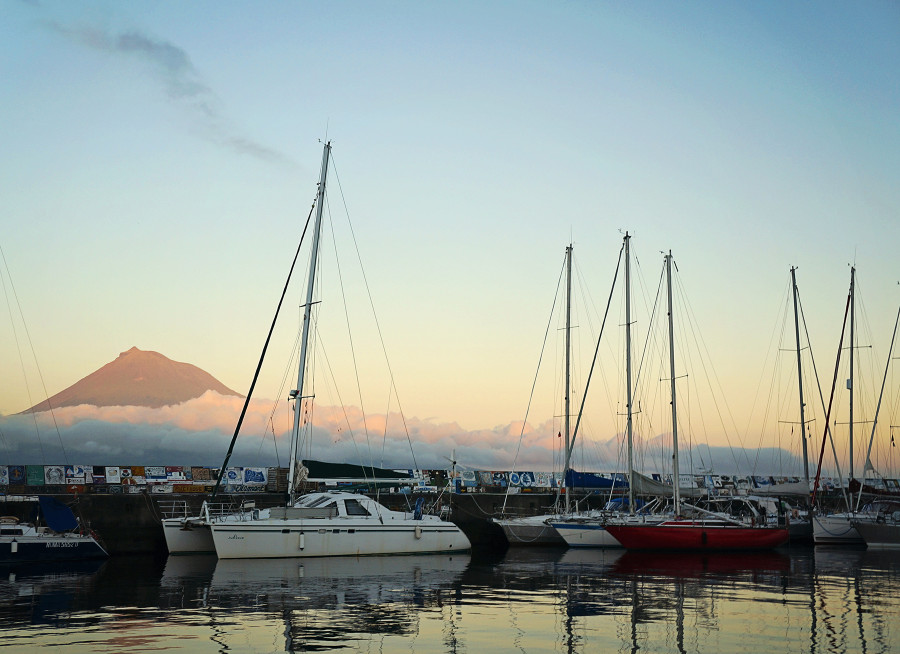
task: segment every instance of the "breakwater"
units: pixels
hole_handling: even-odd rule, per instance
[[[165,555],[167,551],[161,525],[162,518],[171,515],[197,515],[207,493],[152,493],[145,489],[138,492],[109,494],[93,493],[82,494],[50,493],[71,507],[83,525],[95,531],[111,554],[154,554]],[[501,493],[434,493],[381,492],[376,496],[379,502],[394,510],[412,510],[418,497],[425,497],[425,505],[449,511],[449,518],[463,530],[477,550],[493,551],[505,549],[507,544],[501,529],[490,520],[505,510],[508,515],[532,515],[547,512],[557,498],[556,493],[527,493],[506,495]],[[244,492],[239,494],[220,494],[215,501],[239,507],[241,503],[254,502],[258,509],[281,505],[284,500],[283,494],[268,492]],[[22,496],[0,496],[0,514],[30,521],[37,502],[24,500]],[[594,496],[582,499],[580,506],[595,508],[605,503],[606,497]]]

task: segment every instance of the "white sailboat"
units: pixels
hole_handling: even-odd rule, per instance
[[[553,513],[527,516],[505,517],[496,517],[492,519],[502,530],[509,544],[517,546],[521,545],[552,546],[562,545],[566,543],[550,523],[563,518],[567,514],[558,510]],[[570,368],[571,346],[570,336],[571,330],[571,286],[572,244],[566,247],[566,307],[565,352],[566,359],[564,401],[564,425],[566,454],[563,470],[563,485],[565,482],[570,464],[570,425],[569,421],[570,411]],[[557,506],[559,503],[559,496],[557,496]],[[569,497],[567,492],[566,497],[568,503]]]
[[[288,478],[288,504],[284,507],[250,511],[224,519],[211,519],[208,524],[218,558],[271,558],[428,553],[465,551],[471,548],[469,540],[455,524],[423,513],[421,498],[412,512],[393,511],[366,496],[337,492],[320,492],[296,497],[297,483],[304,469],[297,457],[305,386],[306,367],[313,307],[316,269],[331,145],[326,142],[323,152],[305,305],[303,319],[297,388],[289,393],[294,401],[294,410]]]
[[[816,544],[843,545],[862,545],[866,542],[855,526],[859,522],[874,522],[879,512],[879,507],[871,505],[859,509],[859,495],[855,507],[852,495],[843,497],[848,510],[827,514],[814,514],[812,519],[813,527],[813,539]],[[853,481],[854,439],[854,353],[856,347],[855,334],[855,267],[851,267],[851,278],[847,309],[849,313],[850,336],[849,351],[849,376],[847,382],[849,394],[849,479]],[[818,486],[826,437],[828,433],[826,423],[826,436],[823,436],[823,443],[813,495],[814,500]],[[838,470],[838,478],[842,477],[835,452],[835,460]],[[877,421],[877,414],[872,429],[873,438]]]
[[[620,516],[620,512],[610,511],[603,511],[588,515],[562,515],[553,519],[550,524],[569,547],[621,547],[620,543],[605,528],[606,522],[615,516]],[[630,235],[626,232],[623,245],[625,261],[626,359],[626,434],[628,471],[633,470],[632,371],[631,344],[631,296],[630,273]],[[628,502],[628,512],[632,514],[635,501],[631,474],[629,471]]]

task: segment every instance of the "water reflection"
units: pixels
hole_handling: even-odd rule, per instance
[[[157,559],[115,558],[85,567],[3,569],[0,579],[0,643],[11,651],[49,646],[60,652],[148,650],[167,651],[391,651],[578,652],[601,651],[681,652],[702,651],[887,652],[900,650],[900,555],[862,550],[806,549],[754,553],[668,555],[619,551],[517,549],[493,559],[456,555],[240,561],[201,556]]]
[[[458,594],[461,576],[471,560],[467,554],[436,554],[432,555],[337,558],[243,560],[217,560],[213,557],[170,557],[163,572],[161,590],[182,605],[209,608],[213,614],[226,609],[232,613],[274,615],[284,622],[285,651],[320,651],[343,643],[349,636],[410,636],[417,632],[419,611],[440,609]]]

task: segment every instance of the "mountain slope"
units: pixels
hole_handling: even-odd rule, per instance
[[[194,365],[172,361],[161,354],[132,347],[117,358],[54,396],[21,413],[45,411],[50,407],[55,408],[85,404],[97,406],[140,406],[154,408],[181,403],[199,397],[210,389],[224,395],[240,396],[240,394],[230,390],[209,374]]]

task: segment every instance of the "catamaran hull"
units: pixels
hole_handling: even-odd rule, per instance
[[[573,547],[604,548],[621,548],[622,544],[608,531],[604,525],[598,524],[567,522],[551,523],[568,546]]]
[[[215,553],[215,547],[210,528],[204,521],[196,519],[192,520],[183,518],[169,518],[162,521],[163,530],[169,554],[188,554]]]
[[[0,541],[0,559],[3,563],[20,562],[35,562],[72,561],[107,558],[108,554],[98,542],[90,536],[71,535],[43,535],[27,536],[5,537]]]
[[[626,548],[632,550],[747,550],[772,549],[788,542],[790,534],[786,528],[728,526],[682,525],[662,524],[660,525],[607,525],[607,531],[611,534]]]
[[[284,558],[338,556],[355,556],[452,552],[469,550],[472,546],[464,533],[451,523],[430,526],[427,522],[413,520],[372,525],[370,521],[357,523],[350,521],[337,526],[331,521],[308,520],[303,522],[286,520],[271,524],[242,523],[238,524],[212,524],[211,529],[216,553],[220,559],[247,558]]]

